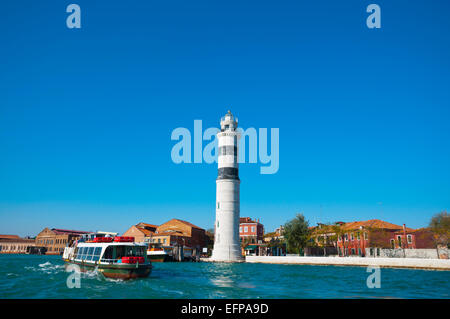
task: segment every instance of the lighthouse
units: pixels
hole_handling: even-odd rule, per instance
[[[238,142],[241,135],[237,131],[238,120],[229,112],[221,118],[220,125],[220,131],[217,135],[219,151],[218,156],[218,175],[216,181],[216,211],[215,234],[214,246],[211,259],[214,261],[235,262],[243,261],[244,259],[241,253],[239,234],[240,206],[240,181],[238,171]]]

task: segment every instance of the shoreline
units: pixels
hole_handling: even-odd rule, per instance
[[[370,266],[376,266],[384,268],[403,268],[414,269],[450,271],[450,259],[430,259],[408,258],[379,258],[357,257],[315,257],[293,256],[246,256],[246,262],[251,263],[293,264],[302,265],[320,265],[325,266],[329,265],[338,266],[361,266],[365,267]]]

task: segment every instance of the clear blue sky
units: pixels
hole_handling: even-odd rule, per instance
[[[415,228],[425,226],[433,214],[450,208],[450,25],[448,1],[361,1],[209,1],[16,1],[8,0],[1,3],[0,22],[0,233],[34,235],[45,227],[93,230],[123,231],[139,221],[160,224],[171,218],[184,219],[205,228],[212,227],[215,219],[215,180],[218,168],[214,164],[178,165],[171,162],[171,131],[177,127],[193,128],[193,119],[202,119],[204,127],[218,126],[219,119],[229,108],[238,116],[242,127],[278,127],[280,131],[280,169],[276,175],[259,175],[259,164],[241,164],[241,216],[260,218],[268,232],[302,211],[311,223],[362,220],[377,218]],[[372,2],[381,6],[382,29],[372,31],[365,26],[366,8]],[[66,28],[66,5],[78,3],[82,11],[82,29],[75,30]]]

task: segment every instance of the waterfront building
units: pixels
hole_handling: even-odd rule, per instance
[[[279,225],[281,226],[276,229],[275,228],[275,232],[278,238],[284,238],[283,234],[284,232],[284,227],[283,225]]]
[[[81,237],[82,235],[91,233],[93,232],[61,229],[51,228],[53,229],[45,228],[37,235],[35,241],[35,245],[39,247],[45,247],[47,255],[58,255],[63,253],[65,247]]]
[[[268,244],[264,243],[265,244],[259,243],[250,243],[242,246],[242,251],[243,255],[248,256],[259,256],[268,255],[267,252]]]
[[[248,217],[240,217],[239,232],[240,241],[242,242],[244,241],[250,243],[262,243],[264,235],[264,226],[259,221],[259,219],[255,221]]]
[[[217,135],[219,151],[218,154],[218,176],[216,180],[216,207],[215,236],[214,245],[211,260],[216,261],[226,261],[230,262],[237,261],[243,261],[239,236],[240,200],[240,183],[238,171],[238,142],[241,134],[237,131],[238,121],[229,110],[226,115],[220,119],[220,131]]]
[[[390,245],[392,249],[432,249],[436,247],[433,231],[429,228],[423,228],[412,230],[404,226],[403,229],[395,232],[391,236],[390,241]]]
[[[146,242],[150,241],[150,240],[155,233],[158,226],[141,222],[137,224],[130,227],[127,231],[123,233],[123,236],[133,237],[135,238],[135,242]]]
[[[373,220],[348,222],[337,222],[332,225],[318,224],[318,226],[311,228],[312,233],[312,237],[316,247],[310,247],[307,254],[314,255],[328,255],[332,255],[336,254],[340,256],[373,256],[371,257],[380,256],[380,250],[383,249],[391,248],[391,239],[394,238],[396,233],[406,231],[411,232],[415,230],[377,219],[371,219]],[[333,251],[336,247],[336,252]]]
[[[395,232],[402,230],[402,226],[376,219],[371,220],[352,222],[343,224],[341,227],[342,232],[341,236],[338,236],[338,252],[340,256],[372,256],[379,255],[380,249],[385,248],[389,248],[390,240]],[[413,229],[407,228],[408,232]]]
[[[35,240],[28,238],[21,238],[16,235],[0,235],[0,254],[21,254],[30,253],[32,249],[35,245]]]
[[[390,239],[390,250],[403,250],[403,257],[407,256],[411,257],[430,258],[449,259],[449,247],[438,242],[438,236],[429,228],[423,228],[411,230],[403,225],[403,229],[400,231],[395,231]],[[396,255],[402,255],[401,252]]]
[[[276,231],[264,234],[263,239],[264,242],[267,246],[265,253],[265,255],[270,256],[285,256],[287,252],[287,246],[283,235],[284,229],[283,225],[278,228],[274,230]]]
[[[181,232],[174,230],[169,230],[160,234],[154,234],[151,238],[149,242],[161,244],[163,246],[172,246],[179,245],[191,247],[191,242],[190,237],[186,236]]]
[[[345,222],[338,222],[332,225],[318,224],[318,226],[310,228],[312,240],[311,245],[305,249],[305,255],[327,256],[328,255],[344,256],[377,257],[395,257],[402,258],[406,257],[415,258],[448,258],[449,252],[448,247],[439,247],[436,243],[434,239],[435,234],[428,228],[414,229],[394,224],[376,219],[365,221]]]
[[[178,219],[172,219],[167,222],[160,225],[159,226],[142,222],[129,228],[123,235],[124,236],[134,237],[136,242],[141,242],[158,243],[164,246],[168,246],[181,245],[194,248],[198,247],[202,248],[207,246],[208,239],[205,230],[189,222]]]
[[[165,239],[167,243],[171,245],[171,246],[176,243],[185,246],[194,248],[198,247],[203,248],[207,246],[208,239],[206,233],[204,229],[184,220],[176,219],[172,219],[167,222],[159,226],[158,227],[153,237],[154,240],[159,240],[163,244]]]

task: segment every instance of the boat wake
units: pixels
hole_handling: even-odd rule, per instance
[[[99,272],[97,267],[93,270],[92,270],[80,273],[82,274],[82,278],[87,279],[94,279],[103,280],[104,277],[101,272]]]
[[[39,264],[38,267],[32,266],[25,266],[24,269],[33,271],[42,272],[49,274],[52,274],[63,271],[64,267],[63,265],[57,264],[53,264],[49,262],[44,262],[46,263]]]

